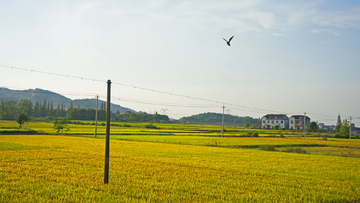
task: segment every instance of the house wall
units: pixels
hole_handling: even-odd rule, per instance
[[[274,127],[274,126],[278,126],[280,130],[281,129],[288,129],[288,123],[289,123],[288,119],[268,119],[265,117],[263,117],[261,123],[262,124],[261,127],[266,129],[270,129]]]
[[[296,119],[293,117],[292,116],[289,120],[289,129],[299,130],[303,130],[304,123],[302,118],[300,119]],[[308,118],[306,118],[305,128],[307,128],[310,123],[310,119]]]

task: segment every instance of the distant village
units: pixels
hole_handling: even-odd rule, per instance
[[[295,130],[304,130],[304,126],[305,126],[305,130],[308,127],[311,121],[310,117],[303,115],[293,115],[289,118],[286,114],[267,114],[261,118],[261,128],[264,129],[274,129]],[[320,130],[324,130],[335,131],[336,129],[336,125],[326,125],[323,123],[318,123],[318,127]],[[356,128],[353,123],[352,125],[351,123],[352,134],[356,134],[359,135],[360,133],[360,128]],[[305,121],[305,125],[304,125],[304,121]]]

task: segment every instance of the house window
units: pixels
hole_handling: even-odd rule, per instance
[[[291,124],[293,124],[293,121],[291,121]]]
[[[263,120],[263,123],[265,123],[265,120]]]
[[[269,123],[269,121],[266,122]]]
[[[274,124],[274,121],[272,121],[272,124]]]
[[[275,122],[278,124],[278,121]]]
[[[283,121],[281,121],[281,124],[283,124]]]

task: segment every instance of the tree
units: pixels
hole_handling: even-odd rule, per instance
[[[42,106],[41,107],[40,116],[43,117],[47,116],[47,105],[46,98],[44,98],[44,101]]]
[[[106,111],[101,109],[99,110],[98,111],[98,120],[106,120]]]
[[[33,106],[31,100],[26,99],[22,99],[18,102],[17,106],[18,112],[22,112],[26,114],[27,117],[29,117],[33,115],[34,111]]]
[[[60,117],[61,113],[60,104],[59,102],[56,110],[55,113],[55,115],[58,117]]]
[[[259,124],[253,124],[252,123],[251,128],[256,129],[260,128],[259,127]]]
[[[4,101],[1,101],[0,104],[0,119],[3,119],[3,115],[5,111],[5,105]]]
[[[64,105],[62,102],[61,105],[60,116],[63,117],[66,115],[66,111],[64,107]]]
[[[50,102],[48,102],[47,105],[46,115],[44,116],[50,116]]]
[[[50,102],[49,116],[53,116],[54,114],[53,101]]]
[[[57,133],[70,130],[70,129],[67,124],[69,122],[66,120],[57,120],[54,122],[54,126],[53,128]]]
[[[339,131],[342,125],[341,121],[340,114],[338,114],[337,122],[336,125],[335,130],[338,131]]]
[[[341,137],[348,137],[349,135],[350,126],[349,121],[348,122],[346,118],[345,120],[343,120],[342,124],[339,130],[339,133]]]
[[[36,101],[35,106],[34,104],[33,111],[34,113],[32,114],[36,117],[39,116],[39,111],[40,107],[39,106],[39,102]]]
[[[17,124],[18,122],[20,126],[18,127],[21,128],[21,127],[24,123],[28,121],[28,119],[27,115],[23,112],[21,113],[17,116],[15,120],[16,120]]]
[[[314,132],[318,130],[318,126],[316,122],[312,121],[309,125],[306,130],[312,132]]]
[[[2,119],[7,120],[14,120],[15,118],[15,116],[17,112],[17,105],[16,107],[17,102],[13,100],[6,100],[4,103],[4,111],[2,113]]]

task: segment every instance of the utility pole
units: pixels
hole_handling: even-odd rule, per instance
[[[99,98],[97,94],[96,99],[97,99],[96,102],[96,108],[95,123],[95,139],[97,136],[97,119],[98,105],[98,98]]]
[[[229,114],[230,116],[231,109],[226,109],[228,115]]]
[[[350,128],[349,133],[349,139],[351,139],[351,121],[352,117],[350,115],[350,126],[349,130]]]
[[[226,107],[222,106],[223,110],[222,121],[222,133],[221,137],[223,138],[224,126],[224,112],[225,108]]]
[[[109,136],[110,130],[110,103],[111,105],[110,98],[110,92],[111,82],[109,79],[107,82],[107,93],[106,118],[106,139],[105,156],[105,161],[104,178],[104,184],[108,184],[109,172],[109,146],[110,134]]]
[[[304,117],[303,121],[304,123],[303,127],[304,129],[304,140],[305,138],[305,130],[306,116],[306,112],[304,112]]]
[[[163,113],[163,115],[166,115],[166,112],[170,110],[167,109],[162,109],[159,111]]]

